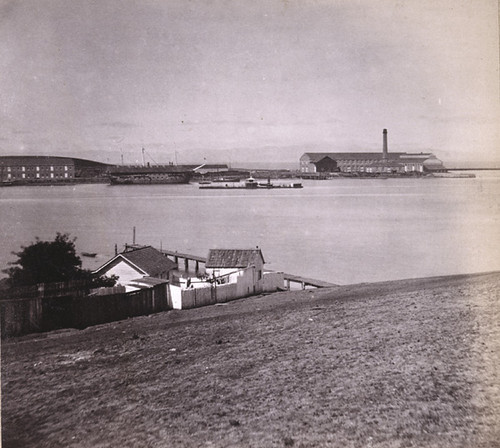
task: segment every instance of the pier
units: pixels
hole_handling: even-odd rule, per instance
[[[207,258],[190,254],[182,253],[175,251],[160,249],[160,252],[169,257],[179,266],[179,259],[183,260],[184,269],[187,273],[189,269],[189,263],[194,261],[194,270],[197,275],[200,271],[200,264],[206,263],[206,259]],[[318,288],[324,288],[333,287],[339,285],[323,281],[290,274],[284,273],[284,278],[286,287],[289,291],[292,283],[300,284],[302,290],[306,289],[307,287]]]
[[[195,264],[195,273],[199,273],[200,269],[199,268],[200,263],[206,263],[206,258],[204,257],[194,255],[190,254],[180,253],[176,251],[172,251],[163,249],[158,250],[167,256],[172,258],[175,263],[179,266],[179,259],[184,259],[184,270],[187,271],[189,270],[189,261],[193,261]]]
[[[289,291],[290,289],[291,283],[297,283],[301,285],[302,290],[306,289],[307,286],[315,288],[324,288],[333,287],[338,285],[331,283],[319,280],[298,276],[291,274],[286,274],[285,272],[284,277],[286,286]]]

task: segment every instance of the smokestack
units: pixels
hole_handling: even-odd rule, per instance
[[[387,134],[387,129],[384,129],[383,132],[383,159],[386,160],[388,155],[388,151]]]

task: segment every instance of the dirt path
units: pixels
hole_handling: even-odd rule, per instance
[[[195,310],[175,311],[90,328],[49,333],[4,341],[2,351],[4,447],[277,447],[288,446],[311,447],[499,447],[500,383],[500,273],[447,277],[338,287],[333,289],[278,293]]]

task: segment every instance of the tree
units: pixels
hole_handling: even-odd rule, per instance
[[[81,269],[81,258],[76,254],[75,245],[76,238],[70,239],[69,234],[63,234],[58,232],[54,241],[42,241],[36,237],[36,242],[26,247],[23,246],[21,251],[13,254],[19,258],[16,262],[9,263],[14,266],[3,271],[8,274],[10,286],[25,286],[43,283],[60,282],[74,280],[86,280],[93,283],[93,287],[101,286],[98,279],[93,279],[90,271]],[[113,286],[117,279],[111,278],[102,279],[105,286]]]
[[[97,276],[93,274],[90,270],[84,270],[80,270],[77,278],[86,282],[88,288],[91,289],[102,287],[113,287],[118,282],[119,277],[115,275],[107,276],[105,275],[101,276]]]

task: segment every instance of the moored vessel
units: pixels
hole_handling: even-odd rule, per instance
[[[291,189],[299,189],[303,188],[302,183],[294,182],[287,184],[274,184],[268,181],[267,183],[261,183],[257,182],[254,178],[249,178],[245,180],[244,184],[231,185],[227,184],[223,185],[200,185],[198,189],[209,189],[218,190],[239,189],[250,190],[279,189],[288,188]]]
[[[109,177],[111,185],[123,185],[138,184],[142,185],[153,184],[185,184],[189,183],[193,174],[193,170],[184,169],[180,166],[166,165],[168,166],[124,166],[116,167],[110,170]]]

